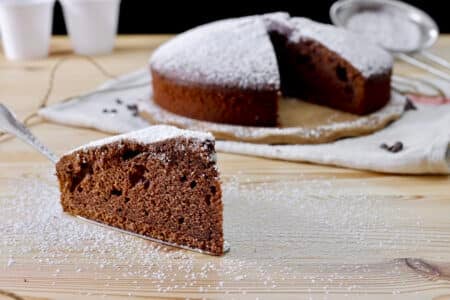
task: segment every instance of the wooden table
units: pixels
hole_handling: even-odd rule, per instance
[[[298,227],[286,230],[285,234],[278,232],[277,224],[283,224],[285,216],[274,212],[272,216],[264,215],[255,228],[240,227],[238,223],[248,217],[225,212],[225,221],[233,251],[223,258],[181,252],[181,257],[188,256],[192,269],[180,271],[175,268],[168,270],[180,257],[161,255],[175,251],[161,249],[156,259],[164,259],[165,277],[156,281],[157,268],[148,273],[132,272],[134,268],[144,268],[138,264],[129,266],[122,260],[110,268],[86,258],[86,252],[69,251],[63,263],[56,265],[49,259],[56,256],[51,246],[38,261],[33,251],[21,251],[27,244],[27,239],[20,239],[14,244],[7,242],[17,238],[3,233],[0,242],[0,299],[73,299],[83,297],[114,299],[126,296],[150,299],[208,298],[239,299],[355,299],[450,299],[450,178],[445,176],[400,176],[363,172],[339,168],[277,161],[220,153],[218,157],[222,176],[226,189],[235,186],[238,190],[225,192],[225,197],[242,197],[243,207],[249,208],[252,191],[264,198],[261,205],[268,205],[271,195],[263,191],[270,186],[272,192],[279,186],[284,191],[279,200],[287,197],[290,185],[295,193],[303,193],[301,202],[305,209],[299,211]],[[34,111],[47,91],[52,69],[57,62],[68,57],[59,67],[55,74],[54,87],[50,94],[50,103],[93,88],[106,79],[90,62],[72,55],[67,38],[57,37],[52,42],[52,52],[49,59],[39,61],[14,63],[0,58],[0,100],[11,108],[22,118]],[[27,184],[27,180],[40,179],[55,190],[56,182],[46,175],[51,168],[45,159],[21,142],[2,136],[0,146],[0,203],[16,199],[10,186]],[[119,75],[144,66],[152,50],[169,36],[122,36],[113,55],[96,57],[95,61],[111,74]],[[72,128],[46,123],[38,123],[31,130],[59,155],[69,149],[105,135],[88,129]],[[450,37],[442,37],[435,51],[450,58]],[[401,64],[396,71],[402,73],[418,72]],[[117,258],[113,252],[106,259],[113,263]],[[186,280],[188,274],[196,274],[198,278]],[[125,265],[129,273],[124,275]]]

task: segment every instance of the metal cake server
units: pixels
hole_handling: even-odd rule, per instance
[[[8,133],[20,139],[30,145],[47,158],[55,165],[58,161],[58,157],[34,136],[24,124],[18,120],[10,110],[0,102],[0,131]],[[180,245],[138,234],[114,227],[79,216],[74,216],[86,222],[93,224],[123,233],[124,233],[151,241],[159,243],[166,246],[170,246],[203,254],[217,256],[217,254],[195,248],[191,248],[187,246]],[[229,243],[225,241],[223,246],[224,248],[224,254],[230,251],[230,247]]]
[[[333,23],[337,26],[347,28],[348,22],[355,15],[370,11],[383,10],[393,12],[405,19],[410,21],[411,26],[416,26],[420,36],[420,41],[415,48],[407,49],[409,50],[401,49],[389,48],[381,43],[380,45],[399,59],[403,61],[428,72],[443,79],[450,81],[450,74],[439,69],[423,61],[416,58],[415,55],[420,55],[422,59],[440,66],[450,71],[450,62],[443,58],[433,53],[426,50],[435,44],[439,36],[439,29],[435,21],[425,12],[413,6],[398,0],[338,0],[330,7],[330,17]]]
[[[58,157],[36,138],[28,129],[23,123],[19,121],[9,109],[4,105],[0,102],[0,130],[15,136],[30,145],[47,158],[54,164],[58,161]]]

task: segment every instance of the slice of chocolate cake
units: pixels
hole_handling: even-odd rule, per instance
[[[56,166],[57,175],[60,185],[62,206],[65,212],[82,217],[124,230],[169,243],[202,250],[219,256],[224,253],[222,224],[223,210],[218,170],[217,171],[213,136],[209,134],[178,129],[170,126],[154,126],[146,129],[93,142],[70,152],[62,157]]]

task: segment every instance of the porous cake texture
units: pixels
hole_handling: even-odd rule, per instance
[[[168,126],[154,126],[143,130],[94,142],[78,148],[63,156],[56,166],[61,192],[61,203],[65,212],[169,243],[202,250],[217,255],[223,254],[223,210],[218,169],[217,171],[213,136],[209,134],[183,130]]]

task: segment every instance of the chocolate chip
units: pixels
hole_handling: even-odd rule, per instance
[[[391,152],[395,153],[399,152],[403,150],[403,143],[399,142],[396,142],[393,146],[392,144],[390,151],[393,151]]]
[[[108,111],[105,107],[102,111],[102,113],[108,113]]]
[[[118,99],[115,100],[116,103],[120,105],[124,103],[123,102],[122,100],[118,98]]]
[[[128,109],[132,111],[136,111],[138,110],[138,106],[135,104],[129,104],[127,105],[127,109]]]
[[[404,110],[406,111],[413,110],[417,110],[417,108],[414,103],[413,103],[411,99],[407,98],[406,101],[405,107]]]
[[[113,113],[117,113],[117,109],[111,109],[110,112]]]
[[[385,143],[381,144],[380,147],[381,148],[386,150],[392,153],[396,153],[402,151],[403,149],[403,143],[398,141],[399,142],[397,142],[390,146]]]

